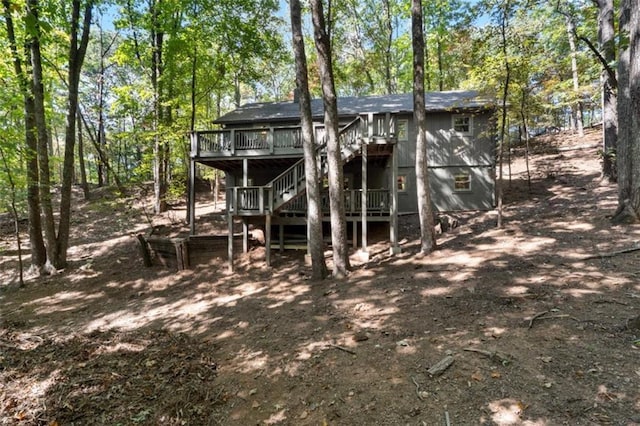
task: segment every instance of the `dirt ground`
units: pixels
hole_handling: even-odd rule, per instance
[[[417,233],[412,217],[403,217],[402,254],[392,257],[384,240],[371,246],[371,260],[363,265],[354,257],[354,270],[346,280],[311,282],[300,253],[274,254],[273,268],[264,267],[264,250],[257,247],[238,261],[238,272],[229,275],[222,258],[193,270],[177,272],[158,267],[143,268],[134,234],[149,228],[147,198],[132,196],[121,200],[107,191],[97,192],[93,201],[75,203],[69,268],[51,277],[28,277],[25,289],[16,288],[16,248],[9,222],[2,222],[0,274],[0,424],[37,425],[269,425],[640,425],[640,330],[627,320],[640,314],[640,251],[616,252],[640,246],[640,225],[612,226],[609,219],[616,207],[616,187],[600,180],[598,149],[592,146],[600,134],[595,130],[584,139],[566,135],[537,141],[531,161],[531,188],[527,185],[523,158],[514,152],[511,184],[507,167],[503,229],[496,228],[496,212],[458,214],[460,226],[439,236],[439,249],[429,257],[416,257]],[[181,231],[184,210],[177,208],[151,221]],[[428,373],[440,363],[452,363],[442,372]]]

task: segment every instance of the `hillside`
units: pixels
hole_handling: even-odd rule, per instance
[[[227,274],[223,258],[192,270],[177,272],[157,267],[143,268],[134,235],[148,229],[148,198],[141,193],[122,200],[104,190],[91,202],[78,201],[75,206],[69,268],[53,276],[28,279],[25,289],[15,288],[16,248],[8,224],[1,224],[0,290],[0,424],[47,425],[124,424],[203,425],[207,424],[366,425],[636,425],[640,424],[640,326],[627,321],[640,313],[640,251],[622,252],[639,246],[640,225],[611,225],[609,218],[616,208],[616,187],[599,179],[598,132],[594,130],[583,139],[560,133],[535,140],[531,160],[531,187],[527,183],[522,149],[513,150],[510,182],[506,166],[504,228],[496,229],[496,212],[457,214],[460,226],[439,236],[439,249],[429,257],[416,257],[417,235],[413,218],[403,218],[401,255],[389,257],[385,241],[373,245],[371,263],[359,264],[345,281],[310,282],[300,253],[275,254],[274,268],[263,267],[263,249],[258,247],[242,257],[236,274]],[[182,206],[152,221],[172,234],[184,232]],[[214,220],[217,215],[203,197],[201,226],[211,232],[225,227]],[[453,363],[440,374],[430,375],[427,370],[442,361]]]

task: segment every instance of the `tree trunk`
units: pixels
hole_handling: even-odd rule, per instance
[[[45,102],[43,80],[42,59],[40,45],[39,8],[38,0],[27,0],[27,14],[35,25],[30,41],[31,57],[31,70],[32,74],[31,89],[33,95],[35,111],[35,120],[37,132],[37,147],[39,178],[39,193],[41,205],[41,209],[44,219],[43,227],[46,244],[47,258],[48,262],[53,262],[57,257],[57,251],[55,224],[52,202],[48,147],[48,132],[45,111]]]
[[[413,95],[414,115],[417,131],[416,154],[416,184],[418,208],[421,234],[421,254],[428,254],[436,248],[436,240],[434,218],[432,208],[428,170],[426,130],[426,117],[424,83],[424,38],[421,0],[412,0],[411,12],[412,20],[413,73]]]
[[[304,38],[302,34],[302,20],[299,0],[291,0],[291,29],[296,68],[296,85],[300,93],[300,113],[302,136],[302,142],[304,150],[304,169],[307,194],[307,218],[309,255],[311,256],[311,263],[312,279],[321,280],[327,276],[327,266],[324,259],[324,240],[322,234],[322,216],[320,192],[321,181],[318,171],[318,156],[313,129],[313,121],[311,115],[311,97],[309,93],[309,79],[307,73],[307,57],[304,47]]]
[[[71,203],[74,163],[74,155],[76,131],[76,119],[78,108],[78,92],[80,75],[89,39],[93,2],[89,0],[85,5],[82,34],[79,42],[78,37],[78,27],[80,19],[80,0],[73,0],[73,8],[71,20],[71,39],[69,51],[69,64],[68,75],[67,114],[65,138],[65,150],[63,170],[63,178],[61,190],[60,214],[58,232],[56,240],[56,257],[51,261],[58,270],[67,266],[67,252],[70,228]]]
[[[39,174],[37,153],[37,134],[35,120],[35,107],[29,79],[26,75],[16,42],[15,33],[9,0],[3,0],[4,16],[14,69],[19,82],[21,91],[24,99],[26,160],[27,194],[29,226],[29,237],[31,249],[31,263],[33,268],[39,270],[46,264],[46,250],[42,234],[42,226],[40,213],[39,182]],[[25,45],[25,56],[30,63],[30,46]]]
[[[577,62],[577,52],[575,32],[575,25],[571,17],[567,14],[566,19],[567,31],[570,48],[571,61],[572,77],[574,94],[577,98],[575,104],[572,108],[577,132],[581,137],[584,136],[583,119],[583,105],[581,98],[579,83],[579,76]]]
[[[161,134],[161,128],[164,122],[163,108],[164,95],[163,84],[163,53],[164,33],[161,29],[160,17],[161,13],[160,8],[163,0],[152,0],[151,4],[152,26],[152,32],[151,36],[152,44],[152,56],[151,79],[154,95],[154,160],[153,168],[154,176],[154,213],[159,214],[167,210],[166,194],[168,186],[166,173],[168,160],[165,155],[167,147],[166,142]]]
[[[348,273],[349,265],[344,199],[343,194],[343,174],[341,152],[339,144],[339,127],[337,105],[332,66],[331,49],[331,41],[327,29],[323,9],[322,0],[311,0],[312,17],[316,49],[318,54],[318,63],[323,95],[325,126],[327,141],[327,154],[329,177],[329,190],[333,260],[333,276],[337,278],[345,277]]]
[[[612,219],[614,223],[636,223],[640,221],[640,114],[640,42],[640,7],[635,0],[624,0],[621,6],[620,25],[620,32],[629,34],[629,47],[620,50],[618,65],[618,148],[617,153],[618,183],[618,208]]]
[[[387,33],[385,48],[385,57],[384,61],[385,75],[385,83],[387,94],[391,94],[395,92],[395,87],[392,74],[392,67],[393,63],[392,56],[393,31],[392,18],[392,13],[390,0],[383,0],[383,6],[385,18],[385,29]]]
[[[312,270],[312,279],[320,280],[326,277],[327,269],[324,257],[324,245],[322,227],[321,196],[321,181],[317,166],[318,162],[312,118],[311,107],[311,100],[309,92],[306,55],[305,50],[301,19],[301,8],[299,0],[290,0],[290,8],[292,31],[292,39],[296,69],[296,83],[300,98],[301,128],[303,141],[305,168],[305,173],[307,204],[308,250],[311,258]]]
[[[444,73],[443,66],[444,68],[443,59],[442,43],[439,33],[436,38],[437,52],[438,77],[438,86],[440,91],[444,91]]]
[[[498,212],[497,219],[497,227],[503,227],[503,169],[504,149],[506,134],[507,110],[508,93],[511,75],[510,65],[508,56],[507,41],[508,17],[509,15],[508,2],[502,11],[501,24],[501,47],[504,58],[505,70],[505,79],[502,100],[502,110],[501,129],[499,137],[498,160],[497,199],[497,208]]]
[[[78,135],[78,157],[80,173],[80,180],[81,186],[83,190],[83,195],[85,200],[89,200],[90,196],[90,192],[89,185],[87,178],[86,167],[84,156],[84,141],[82,129],[82,121],[79,109],[78,109],[76,123]]]
[[[618,121],[617,108],[616,82],[613,80],[613,76],[604,68],[601,75],[602,87],[603,136],[603,177],[613,182],[617,181],[617,176],[615,164],[615,158],[617,146]],[[600,48],[603,57],[606,63],[613,63],[616,58],[614,21],[614,9],[613,0],[597,0],[599,10],[598,21],[598,37]]]
[[[525,161],[527,178],[528,190],[529,194],[531,194],[531,177],[529,160],[530,148],[530,143],[528,131],[526,110],[527,100],[527,94],[528,88],[522,88],[521,107],[520,113],[521,113],[522,126],[522,130],[521,134],[525,135],[524,136],[525,142]]]
[[[614,222],[619,221],[626,221],[633,218],[624,212],[630,195],[631,177],[631,157],[630,142],[632,138],[630,115],[632,114],[629,87],[630,45],[625,48],[621,48],[619,52],[618,67],[618,95],[617,110],[619,119],[618,126],[618,143],[616,159],[616,163],[618,174],[618,209],[613,218]],[[628,34],[630,27],[630,0],[622,0],[619,22],[619,30],[621,34]]]
[[[3,166],[8,179],[10,194],[10,208],[14,223],[14,233],[16,238],[18,258],[19,287],[24,287],[23,258],[19,222],[19,215],[16,207],[17,197],[16,186],[14,181],[12,172],[3,150],[0,148],[0,159],[2,159]]]

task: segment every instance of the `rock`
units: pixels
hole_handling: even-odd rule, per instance
[[[369,338],[366,332],[360,331],[361,332],[356,332],[353,336],[353,340],[357,342],[360,342],[368,340]]]

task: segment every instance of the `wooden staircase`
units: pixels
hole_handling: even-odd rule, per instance
[[[304,166],[304,156],[290,167],[267,184],[263,186],[237,187],[229,188],[227,192],[231,213],[235,216],[250,216],[270,214],[277,212],[295,199],[304,194],[306,187],[306,180]],[[363,145],[362,130],[362,120],[359,116],[339,131],[339,143],[343,165],[352,160],[361,150]],[[326,140],[318,147],[320,172],[322,177],[327,176]]]

